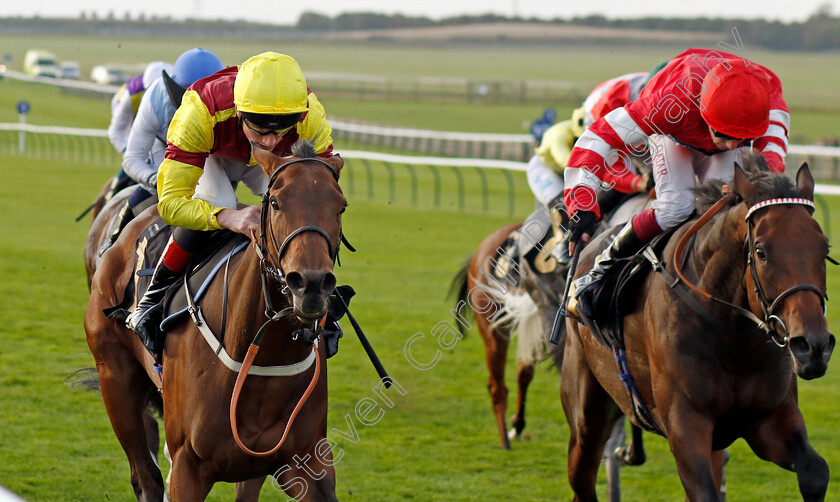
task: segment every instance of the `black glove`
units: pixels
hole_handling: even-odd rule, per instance
[[[580,243],[583,234],[587,234],[591,237],[594,233],[597,218],[595,212],[579,210],[572,215],[570,223],[570,230],[569,242]]]
[[[345,304],[349,307],[350,299],[355,295],[355,291],[348,285],[343,285],[337,287],[330,297],[326,321],[323,329],[326,346],[327,359],[336,354],[338,350],[338,341],[343,335],[343,331],[338,321],[344,316],[347,311]],[[342,301],[336,295],[340,293]]]
[[[655,181],[654,176],[652,171],[644,175],[646,182],[645,192],[650,192],[655,186]]]

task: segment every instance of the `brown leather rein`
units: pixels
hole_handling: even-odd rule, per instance
[[[798,291],[813,291],[818,295],[824,310],[826,294],[816,286],[811,284],[802,284],[793,286],[785,290],[770,302],[758,277],[755,261],[755,246],[752,236],[753,221],[751,217],[757,210],[773,205],[802,205],[813,208],[815,207],[812,201],[802,198],[779,198],[762,201],[750,207],[745,218],[747,224],[747,233],[745,246],[749,248],[747,260],[757,297],[765,319],[760,319],[752,311],[718,298],[702,290],[687,279],[680,266],[681,258],[688,243],[700,229],[725,207],[741,199],[736,193],[727,193],[698,219],[679,240],[673,256],[673,266],[680,280],[690,289],[705,299],[725,306],[735,311],[753,322],[757,328],[765,332],[777,346],[784,347],[788,344],[790,337],[784,322],[774,312],[785,298]],[[708,319],[710,314],[700,311],[702,307],[686,299],[690,306]]]
[[[298,414],[312,393],[319,379],[321,368],[321,362],[318,348],[317,329],[313,329],[311,333],[315,338],[312,344],[315,357],[315,367],[312,379],[292,412],[279,442],[269,450],[260,452],[252,450],[243,443],[238,432],[236,413],[239,398],[250,368],[256,356],[264,334],[271,323],[294,314],[293,307],[277,310],[273,307],[268,290],[268,280],[269,276],[281,284],[283,294],[288,295],[288,289],[280,263],[284,253],[293,238],[305,232],[313,231],[324,237],[327,242],[331,260],[336,262],[341,242],[346,242],[342,232],[340,242],[334,246],[327,232],[315,225],[305,225],[289,233],[279,246],[270,230],[270,223],[268,219],[269,193],[267,189],[261,204],[260,229],[261,234],[259,241],[252,230],[251,237],[255,250],[260,260],[260,272],[266,307],[265,315],[268,319],[258,331],[248,351],[236,380],[231,399],[229,415],[233,437],[237,445],[247,454],[260,457],[272,455],[282,447]],[[336,168],[323,160],[315,158],[300,158],[283,164],[274,170],[269,178],[268,187],[272,186],[277,176],[291,164],[308,161],[315,161],[327,167],[332,173],[337,183],[339,176]],[[268,250],[268,233],[271,233],[271,241],[277,253],[276,259]],[[326,317],[320,320],[322,325]]]

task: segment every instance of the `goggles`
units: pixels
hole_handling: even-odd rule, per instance
[[[749,142],[754,141],[755,138],[738,138],[722,133],[710,128],[712,133],[713,133],[714,137],[721,139],[725,141],[734,140],[741,142]]]
[[[260,136],[265,136],[271,134],[279,136],[283,135],[291,129],[294,125],[294,124],[285,128],[279,129],[270,129],[264,128],[257,126],[252,123],[247,119],[242,119],[248,129],[254,133]]]

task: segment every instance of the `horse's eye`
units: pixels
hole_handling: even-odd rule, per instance
[[[763,261],[767,259],[765,251],[762,246],[756,246],[755,251],[756,256]]]
[[[270,201],[270,203],[271,207],[275,210],[279,210],[280,208],[279,204],[277,200],[272,198]]]

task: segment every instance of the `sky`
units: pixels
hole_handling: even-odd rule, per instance
[[[594,2],[563,0],[449,0],[442,2],[423,0],[320,0],[313,2],[299,2],[284,0],[164,0],[36,0],[32,2],[17,2],[6,0],[0,2],[0,16],[78,17],[82,11],[89,15],[95,11],[98,17],[107,17],[111,11],[116,18],[124,18],[127,12],[133,18],[142,13],[147,17],[168,15],[175,19],[194,18],[259,21],[285,25],[295,24],[300,15],[307,10],[332,17],[345,12],[372,12],[428,17],[434,19],[463,15],[479,15],[489,13],[510,16],[534,17],[548,19],[600,14],[609,18],[660,17],[736,17],[752,19],[761,18],[786,22],[803,21],[821,6],[828,5],[834,15],[840,14],[840,0],[766,0],[762,1],[698,0],[693,2],[652,0],[602,0]]]

